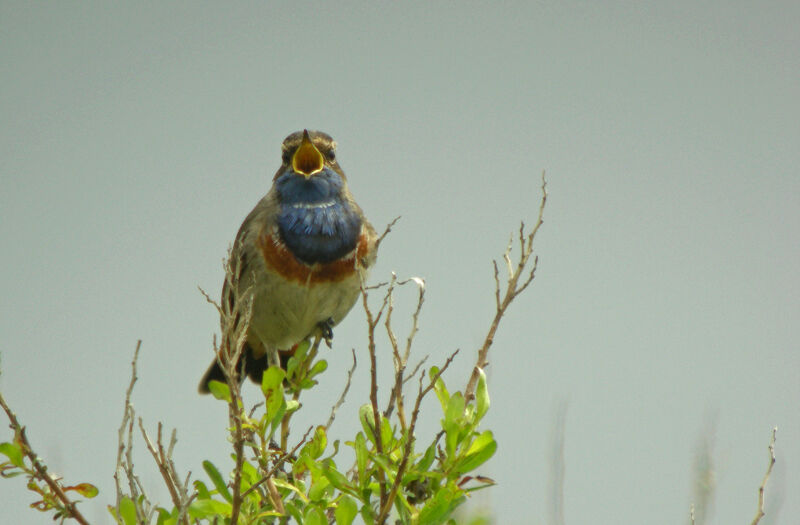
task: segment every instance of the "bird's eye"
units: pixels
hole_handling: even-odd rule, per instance
[[[284,150],[282,154],[282,159],[283,163],[288,165],[290,162],[291,156],[289,152],[289,151]]]
[[[331,162],[336,160],[336,155],[334,150],[330,150],[327,155],[329,160],[331,161]]]

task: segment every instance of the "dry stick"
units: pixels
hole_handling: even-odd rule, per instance
[[[245,497],[255,490],[261,484],[269,481],[274,475],[283,463],[288,459],[294,456],[294,455],[301,446],[306,443],[307,438],[313,428],[311,425],[301,439],[292,450],[284,454],[278,459],[264,476],[245,491],[242,495],[243,499]]]
[[[298,364],[298,368],[295,373],[295,377],[303,378],[309,370],[311,365],[318,354],[318,350],[322,340],[321,335],[317,335],[303,362]],[[281,441],[280,446],[282,450],[286,450],[288,443],[288,439],[290,431],[289,424],[294,412],[284,414],[281,424]],[[302,391],[299,387],[293,392],[292,399],[298,402]]]
[[[129,451],[132,445],[131,432],[128,433],[128,443],[127,448],[128,454],[126,454],[126,445],[125,440],[126,432],[126,428],[130,429],[134,416],[133,408],[130,400],[135,383],[138,379],[136,366],[141,345],[141,339],[136,344],[134,355],[131,364],[131,379],[125,394],[124,407],[122,422],[118,431],[118,449],[116,465],[114,476],[116,491],[116,503],[115,510],[116,516],[120,521],[119,511],[120,505],[124,496],[122,492],[120,477],[120,470],[124,471],[128,480],[132,498],[134,501],[138,499],[136,496],[136,488],[133,471],[132,459]],[[144,517],[138,515],[139,509],[136,505],[137,519],[141,520]],[[128,461],[123,461],[124,457]]]
[[[390,397],[386,408],[383,413],[384,417],[390,417],[394,407],[395,399],[399,398],[402,388],[405,365],[399,350],[399,345],[391,325],[392,316],[394,309],[394,302],[393,295],[394,287],[397,282],[396,275],[393,271],[386,295],[388,299],[388,304],[385,322],[385,327],[392,351],[393,362],[395,370],[395,383],[390,393]],[[398,418],[400,421],[401,427],[404,431],[406,427],[404,420],[399,413]]]
[[[419,381],[418,394],[416,399],[408,432],[408,438],[404,446],[403,455],[396,474],[394,482],[389,492],[386,502],[381,504],[381,510],[376,520],[379,525],[383,524],[388,516],[399,488],[412,451],[413,444],[415,440],[413,436],[422,400],[434,387],[439,378],[450,365],[455,357],[459,353],[458,349],[447,358],[444,364],[430,380],[429,384],[423,389],[423,384],[424,374],[420,375]]]
[[[252,315],[252,296],[249,287],[243,291],[239,289],[240,260],[231,249],[225,265],[226,283],[233,297],[233,301],[224,300],[219,306],[203,292],[207,299],[218,308],[221,316],[222,332],[220,349],[215,346],[215,353],[225,375],[230,394],[228,402],[229,418],[235,459],[234,478],[233,482],[230,525],[237,525],[242,500],[241,482],[244,459],[244,446],[245,438],[242,421],[244,407],[241,395],[240,372],[237,368],[247,338],[247,334]],[[243,297],[248,300],[242,302]]]
[[[351,380],[357,365],[355,350],[351,348],[353,363],[347,374],[346,384],[339,398],[332,408],[328,419],[325,428],[329,429],[335,418],[337,412],[344,402],[351,385]]]
[[[495,292],[496,312],[489,330],[482,346],[479,350],[475,366],[465,390],[465,401],[469,402],[474,399],[474,393],[481,370],[488,365],[487,356],[500,322],[508,307],[515,298],[527,288],[534,278],[538,262],[538,257],[534,257],[532,267],[525,281],[521,285],[519,282],[532,254],[534,238],[543,222],[543,214],[547,197],[545,174],[542,172],[542,194],[537,221],[527,237],[524,233],[524,222],[520,225],[519,233],[520,255],[515,268],[510,259],[511,242],[508,246],[503,256],[507,266],[508,276],[504,298],[500,298],[500,287],[497,263],[494,263]]]
[[[370,359],[370,399],[372,410],[374,427],[373,431],[374,435],[377,453],[383,456],[383,450],[381,434],[381,415],[378,408],[377,391],[378,391],[377,378],[377,370],[376,347],[374,335],[375,329],[388,302],[389,297],[388,292],[384,299],[382,305],[377,314],[373,316],[372,312],[369,308],[367,298],[367,294],[362,281],[361,292],[363,304],[367,316],[368,326],[368,347]],[[387,497],[385,476],[383,470],[378,469],[381,508],[385,504]]]
[[[242,404],[238,381],[228,375],[228,384],[230,389],[229,414],[229,419],[233,424],[232,435],[235,458],[235,462],[232,501],[231,518],[230,523],[234,525],[238,522],[238,518],[242,500],[241,493],[241,479],[244,460],[244,442],[245,440],[241,418]]]
[[[390,299],[385,324],[386,329],[392,348],[395,367],[395,384],[390,394],[390,398],[383,416],[389,418],[396,402],[401,429],[405,432],[407,428],[402,391],[403,384],[408,380],[404,378],[413,341],[418,329],[419,316],[424,302],[425,284],[423,279],[415,277],[395,283],[401,286],[413,281],[418,287],[418,300],[416,308],[412,316],[412,325],[407,336],[404,351],[400,353],[396,337],[391,326],[391,316],[393,309],[393,293],[396,277],[393,272],[390,288],[388,292]],[[414,369],[410,377],[414,376],[421,363]]]
[[[764,509],[764,497],[766,484],[770,476],[776,460],[774,450],[776,438],[777,427],[773,427],[771,440],[768,448],[769,454],[769,461],[767,470],[758,491],[758,502],[757,513],[750,525],[757,525],[765,514]]]
[[[10,422],[10,428],[14,429],[16,440],[21,447],[24,454],[30,461],[33,466],[36,473],[36,478],[46,483],[50,489],[64,505],[70,517],[71,517],[83,525],[88,525],[88,522],[77,508],[76,503],[71,500],[62,489],[57,481],[47,473],[47,467],[41,463],[38,457],[33,451],[25,434],[25,428],[20,425],[15,415],[5,401],[1,393],[0,396],[0,405],[6,413]]]
[[[186,513],[186,509],[190,500],[187,496],[186,491],[186,485],[181,485],[172,459],[172,451],[177,440],[175,430],[172,430],[169,449],[165,451],[163,446],[162,435],[162,423],[158,422],[157,439],[157,450],[145,429],[141,418],[139,418],[138,423],[147,447],[156,462],[163,479],[170,493],[171,498],[175,507],[179,510],[179,516],[182,523],[188,525],[189,523]]]

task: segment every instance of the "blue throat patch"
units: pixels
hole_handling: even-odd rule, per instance
[[[352,251],[356,246],[361,227],[361,218],[345,201],[342,194],[343,182],[340,176],[332,170],[327,168],[308,179],[289,170],[278,177],[275,182],[280,204],[278,224],[281,239],[289,250],[301,261],[308,264],[332,262]]]

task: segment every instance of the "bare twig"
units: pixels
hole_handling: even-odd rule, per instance
[[[346,384],[339,398],[332,408],[328,419],[325,428],[329,429],[333,422],[336,414],[338,410],[344,402],[351,385],[351,380],[357,365],[355,350],[351,348],[353,363],[347,374]]]
[[[307,374],[316,358],[322,339],[322,335],[317,335],[314,340],[303,361],[299,364],[294,377],[304,378]],[[281,437],[280,446],[284,451],[288,446],[288,440],[290,432],[290,426],[289,424],[294,412],[287,412],[283,417],[281,424]],[[297,387],[293,387],[292,399],[298,402],[303,389],[298,384]]]
[[[524,223],[521,223],[519,234],[519,245],[520,253],[515,267],[512,263],[510,256],[512,243],[510,241],[503,256],[509,276],[506,285],[505,294],[501,293],[498,267],[495,261],[493,268],[496,288],[495,293],[496,312],[488,332],[478,353],[473,371],[465,389],[465,400],[468,402],[474,399],[475,391],[480,373],[479,371],[488,365],[487,356],[500,323],[508,307],[517,296],[524,291],[533,280],[538,263],[538,257],[534,256],[529,272],[528,265],[532,255],[534,239],[543,222],[543,215],[547,196],[545,175],[543,171],[541,188],[542,194],[537,221],[526,236]]]
[[[231,297],[224,297],[222,303],[218,304],[202,291],[208,301],[215,306],[220,314],[221,324],[221,341],[218,347],[214,338],[214,349],[217,360],[224,372],[230,395],[228,400],[229,418],[231,425],[231,439],[234,451],[235,463],[233,475],[230,525],[237,525],[242,501],[241,488],[242,471],[244,460],[244,445],[246,438],[243,428],[244,408],[241,395],[241,371],[237,369],[246,342],[248,330],[252,314],[252,287],[248,286],[244,289],[240,289],[241,261],[239,257],[235,256],[234,249],[230,249],[225,264],[225,290]]]
[[[268,482],[287,459],[292,458],[301,446],[306,443],[308,437],[314,426],[310,426],[307,430],[300,441],[288,452],[287,452],[275,461],[269,471],[258,481],[252,485],[242,494],[242,498],[247,496],[263,483]]]
[[[421,368],[427,360],[429,356],[427,355],[426,355],[417,363],[411,373],[404,379],[404,383],[406,383],[412,379],[417,373]]]
[[[385,328],[392,347],[395,372],[395,381],[383,417],[390,417],[396,403],[398,412],[398,418],[402,430],[405,431],[407,427],[403,401],[402,388],[406,381],[404,377],[413,340],[418,330],[419,317],[424,300],[425,284],[423,279],[415,277],[396,283],[396,276],[393,272],[392,279],[387,294],[389,304],[386,315]],[[391,323],[393,308],[393,294],[395,284],[402,286],[411,282],[415,283],[418,288],[418,299],[415,311],[412,315],[412,325],[406,340],[405,349],[401,352]]]
[[[460,352],[456,349],[447,359],[443,365],[430,380],[427,386],[423,387],[424,374],[420,375],[418,391],[408,431],[408,438],[404,446],[403,455],[397,470],[393,484],[386,497],[386,501],[382,502],[376,522],[381,525],[386,521],[397,493],[410,458],[415,440],[413,436],[416,425],[421,404],[424,398],[434,387],[436,383],[441,376],[450,365],[455,357]]]
[[[769,456],[768,467],[758,491],[758,502],[757,513],[750,525],[756,525],[760,522],[761,518],[765,516],[764,505],[765,501],[765,491],[766,485],[771,473],[776,460],[774,450],[776,438],[777,427],[772,428],[772,437],[768,448]]]
[[[398,222],[401,217],[397,216],[387,225],[384,231],[378,238],[375,245],[375,249],[376,251],[380,244],[386,236],[390,233],[393,226]]]
[[[383,455],[383,449],[381,435],[381,415],[378,408],[378,400],[377,365],[375,335],[375,329],[385,308],[386,309],[389,298],[389,293],[385,296],[381,307],[376,315],[374,315],[368,304],[368,294],[364,286],[362,277],[361,292],[362,300],[364,309],[367,316],[368,328],[368,348],[370,360],[370,400],[375,428],[374,433],[376,448],[379,455]],[[385,476],[382,469],[378,469],[381,508],[385,503],[387,497]],[[389,231],[389,226],[386,233]]]
[[[189,521],[186,514],[190,501],[194,498],[189,496],[188,489],[189,475],[183,484],[181,482],[178,476],[172,457],[172,452],[177,441],[175,429],[172,431],[169,446],[167,450],[164,449],[162,438],[162,422],[158,423],[156,446],[155,446],[145,430],[141,417],[138,421],[138,424],[147,447],[154,459],[157,465],[169,492],[174,505],[178,509],[180,522],[188,525]]]
[[[35,475],[35,479],[45,483],[56,497],[64,506],[67,516],[72,518],[82,525],[88,525],[88,522],[77,508],[76,503],[69,498],[62,488],[57,478],[49,474],[47,470],[47,466],[42,462],[32,448],[25,434],[25,428],[20,425],[14,413],[10,408],[0,393],[0,405],[6,413],[10,423],[10,427],[14,430],[15,436],[15,441],[19,446],[22,452],[32,464]]]
[[[133,465],[131,452],[132,448],[132,426],[135,415],[131,400],[132,391],[138,378],[136,367],[141,346],[141,339],[137,343],[131,365],[131,378],[125,395],[123,415],[122,421],[118,431],[118,451],[114,477],[116,489],[116,504],[115,509],[116,517],[120,520],[119,511],[121,502],[124,497],[120,472],[124,472],[128,481],[131,500],[135,502],[135,508],[138,520],[143,520],[142,510],[136,502],[139,498],[139,488],[141,484],[133,471]]]

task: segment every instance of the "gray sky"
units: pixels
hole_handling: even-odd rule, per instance
[[[493,405],[485,425],[495,431],[499,452],[481,471],[499,484],[474,498],[476,506],[490,506],[500,523],[547,523],[549,437],[558,403],[567,401],[565,509],[567,523],[686,523],[692,496],[692,465],[701,435],[713,427],[717,489],[712,524],[744,523],[753,519],[772,426],[778,425],[777,464],[767,490],[768,523],[794,524],[800,519],[800,423],[800,280],[798,276],[800,209],[800,43],[798,2],[524,3],[202,4],[1,3],[0,8],[0,191],[2,391],[25,424],[36,450],[69,482],[93,481],[102,489],[97,502],[83,505],[92,522],[109,523],[104,505],[112,501],[116,434],[135,341],[144,340],[134,406],[151,430],[159,420],[178,428],[177,466],[201,476],[204,458],[226,468],[225,406],[194,392],[210,357],[217,316],[197,291],[198,284],[215,296],[221,288],[221,260],[243,217],[269,188],[284,136],[305,126],[333,134],[353,192],[376,227],[403,216],[382,249],[372,280],[421,275],[429,284],[416,353],[439,363],[456,347],[463,353],[446,378],[452,388],[461,388],[493,313],[491,258],[499,255],[521,219],[535,219],[541,170],[548,172],[550,198],[537,248],[541,260],[535,284],[513,307],[496,339],[488,369]],[[307,399],[300,425],[323,420],[342,384],[353,346],[361,362],[348,400],[331,431],[332,439],[352,436],[368,382],[363,311],[358,306],[338,329],[318,394]],[[0,504],[7,523],[52,523],[26,507],[33,498],[18,479],[1,481]],[[138,466],[155,499],[169,501],[139,440]],[[440,416],[431,403],[421,438],[433,432]],[[410,307],[413,290],[404,290],[398,307]]]

